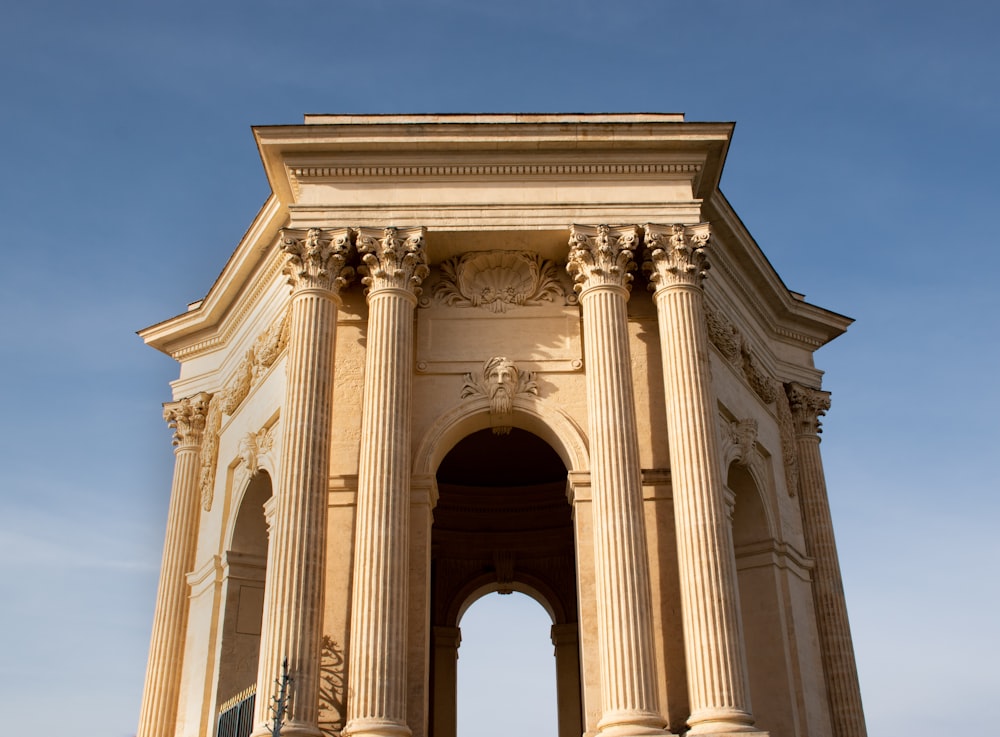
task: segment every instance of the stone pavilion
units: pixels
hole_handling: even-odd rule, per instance
[[[733,125],[689,122],[677,114],[309,116],[303,124],[253,129],[272,192],[206,297],[139,335],[181,364],[163,415],[174,431],[175,473],[138,737],[263,737],[273,732],[272,707],[287,663],[286,737],[456,737],[456,680],[462,615],[481,595],[518,591],[538,600],[551,618],[559,737],[768,734],[777,737],[863,737],[865,724],[820,452],[820,418],[830,405],[812,354],[845,331],[852,320],[811,303],[786,287],[718,188]],[[512,735],[538,735],[498,693]]]

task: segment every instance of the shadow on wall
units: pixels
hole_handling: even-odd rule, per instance
[[[320,710],[318,727],[327,737],[337,737],[344,726],[345,715],[344,690],[344,656],[342,648],[329,636],[324,635],[322,640],[320,674],[320,692],[319,696]]]

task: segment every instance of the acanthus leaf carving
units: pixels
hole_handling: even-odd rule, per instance
[[[559,280],[556,264],[530,252],[494,250],[483,252],[472,252],[443,261],[440,267],[440,280],[434,288],[434,295],[446,305],[462,307],[481,307],[495,313],[503,313],[515,306],[536,306],[546,302],[566,299],[566,292]]]
[[[788,398],[785,391],[776,392],[775,404],[781,440],[782,453],[787,489],[789,496],[793,497],[797,495],[799,482],[798,465],[798,456],[795,437],[795,426]]]
[[[219,448],[219,437],[221,426],[223,396],[217,394],[211,399],[205,426],[205,433],[201,449],[200,462],[199,485],[202,507],[205,512],[210,511],[213,503],[215,482]]]
[[[271,428],[264,428],[256,432],[247,432],[239,442],[237,451],[241,461],[242,468],[251,476],[255,475],[261,468],[260,457],[270,452],[275,444]]]
[[[671,285],[681,285],[700,286],[707,275],[709,265],[705,251],[710,242],[710,227],[707,222],[694,225],[675,224],[668,227],[659,225],[650,224],[644,225],[646,252],[643,268],[649,275],[649,290],[655,291]]]
[[[484,364],[481,376],[474,376],[471,372],[465,375],[465,381],[460,398],[485,397],[490,401],[491,428],[495,435],[505,435],[510,432],[514,398],[520,395],[538,395],[538,389],[532,373],[520,370],[509,358],[496,356],[487,360]]]
[[[758,363],[747,344],[743,343],[741,350],[743,371],[751,387],[764,402],[769,404],[775,401],[777,394],[777,384]]]
[[[706,321],[710,340],[729,361],[738,365],[740,361],[742,339],[736,327],[727,319],[723,313],[706,305]]]
[[[208,410],[212,395],[204,391],[189,397],[184,398],[178,401],[164,404],[163,411],[163,416],[169,427],[174,430],[173,445],[190,447],[200,445],[207,417]]]
[[[351,233],[349,229],[325,230],[318,228],[310,228],[304,231],[296,229],[282,229],[281,234],[281,247],[288,257],[282,273],[288,277],[288,283],[295,289],[320,289],[338,294],[353,278],[354,269],[347,265],[351,247]]]
[[[287,346],[290,327],[290,312],[286,310],[284,315],[256,338],[253,344],[247,351],[223,392],[221,403],[221,411],[227,415],[232,415],[247,396],[255,383],[261,379],[265,369],[271,367]]]
[[[741,467],[747,467],[754,461],[758,431],[758,424],[756,420],[751,418],[746,418],[726,423],[725,428],[729,442],[735,447],[735,455],[734,462]]]
[[[420,296],[422,282],[429,275],[424,244],[425,229],[421,227],[405,228],[388,227],[383,229],[359,228],[356,243],[363,265],[359,269],[363,275],[362,282],[369,295],[384,289],[396,289],[408,291],[415,296]]]
[[[807,387],[795,382],[785,385],[790,408],[796,427],[797,433],[801,435],[818,435],[822,433],[822,424],[820,419],[830,407],[830,393],[824,391]]]
[[[630,289],[634,277],[631,272],[635,268],[634,253],[639,244],[639,229],[635,226],[612,227],[605,225],[594,227],[574,225],[571,230],[569,258],[566,268],[574,280],[574,289],[578,294],[590,287],[605,286],[614,286]]]

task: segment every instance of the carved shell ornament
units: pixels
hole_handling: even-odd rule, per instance
[[[559,280],[558,269],[554,263],[529,252],[496,250],[484,252],[473,252],[441,262],[441,279],[434,289],[435,296],[446,305],[483,308],[495,313],[503,313],[515,306],[536,306],[543,303],[566,299],[566,292]]]

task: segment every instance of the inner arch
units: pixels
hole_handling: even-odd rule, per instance
[[[517,426],[500,435],[488,428],[478,429],[453,442],[437,468],[438,499],[434,509],[431,539],[432,642],[431,653],[431,737],[456,737],[456,661],[462,636],[458,625],[466,611],[494,594],[526,593],[549,614],[549,642],[542,645],[546,659],[556,653],[559,735],[581,734],[576,565],[572,509],[567,498],[567,468],[562,456],[544,438]]]

